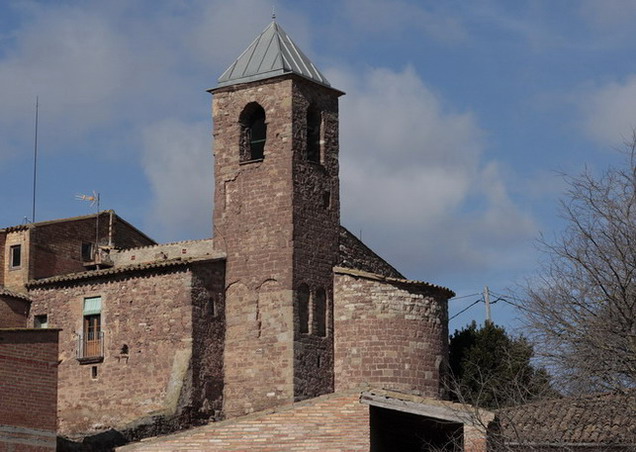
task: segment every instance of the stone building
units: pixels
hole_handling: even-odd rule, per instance
[[[159,245],[112,212],[0,229],[0,313],[11,312],[11,325],[59,328],[58,430],[63,436],[79,437],[115,431],[129,439],[213,420],[228,419],[366,385],[433,400],[441,398],[448,342],[447,303],[453,291],[430,283],[408,280],[340,225],[338,114],[338,98],[345,93],[334,88],[275,21],[270,24],[220,78],[212,102],[215,183],[213,238]]]

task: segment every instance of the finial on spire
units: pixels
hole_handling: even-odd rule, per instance
[[[272,8],[272,20],[275,20],[276,18],[275,9],[275,5],[273,5]]]

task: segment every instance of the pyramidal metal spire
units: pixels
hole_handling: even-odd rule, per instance
[[[277,23],[273,13],[273,20],[263,31],[218,79],[218,87],[222,87],[265,79],[292,73],[300,76],[330,88],[330,83],[302,51],[298,47]]]

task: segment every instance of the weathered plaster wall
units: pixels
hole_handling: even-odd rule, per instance
[[[430,397],[439,397],[442,389],[441,375],[448,353],[447,296],[442,291],[419,284],[390,282],[369,274],[341,269],[335,275],[335,309],[334,318],[335,340],[335,389],[340,390],[367,383],[374,386],[408,392],[413,392]]]

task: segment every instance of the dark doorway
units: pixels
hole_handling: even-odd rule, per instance
[[[463,450],[463,424],[431,418],[399,411],[370,406],[371,452],[392,452],[396,451],[405,452],[439,451],[458,452]]]

